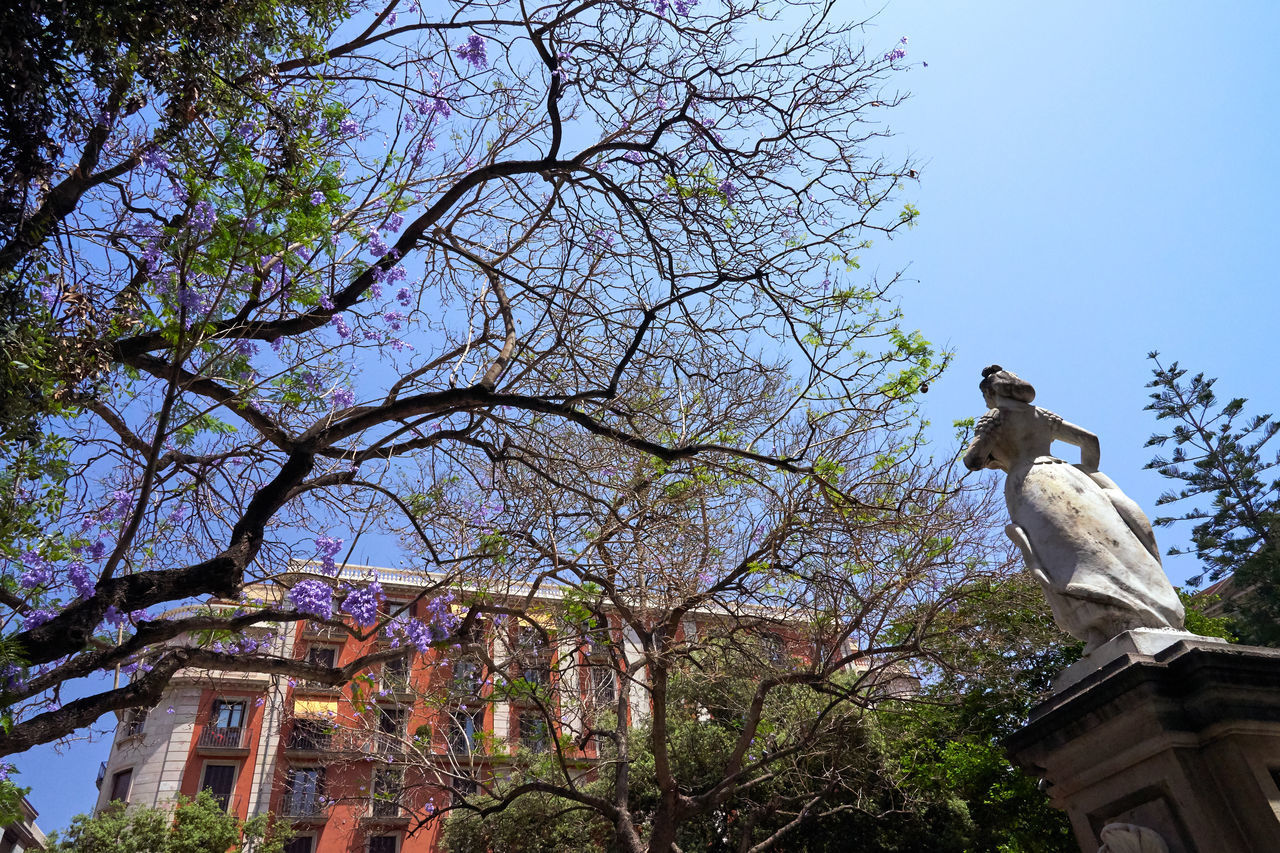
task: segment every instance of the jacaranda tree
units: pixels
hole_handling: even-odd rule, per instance
[[[255,2],[213,4],[28,4],[48,38],[23,44],[41,64],[6,68],[23,87],[7,102],[45,125],[4,120],[7,142],[25,154],[4,180],[16,200],[0,252],[7,311],[3,321],[3,657],[6,673],[0,755],[70,735],[109,711],[152,704],[178,669],[258,670],[341,684],[373,659],[336,669],[272,656],[246,628],[344,613],[364,631],[385,631],[421,647],[453,643],[479,612],[429,623],[382,611],[376,584],[347,590],[325,576],[363,539],[390,563],[433,570],[424,599],[496,573],[555,581],[549,559],[606,522],[617,495],[645,488],[645,474],[757,484],[753,495],[807,494],[848,529],[864,523],[917,565],[922,552],[960,566],[938,524],[954,483],[921,473],[913,397],[945,361],[899,321],[888,282],[859,271],[859,255],[917,217],[901,195],[914,170],[882,156],[881,136],[907,60],[896,37],[876,46],[830,2],[652,0],[402,3],[366,10],[342,2]],[[546,505],[555,494],[592,509],[576,532]],[[119,668],[127,679],[85,682],[82,697],[63,702],[63,685]],[[247,601],[242,591],[257,582],[286,584],[288,594]],[[687,581],[714,587],[723,568],[710,561]],[[320,570],[299,581],[294,559],[313,559]],[[755,564],[773,566],[766,528]],[[911,582],[922,601],[943,587]],[[236,611],[200,606],[214,599],[240,603]]]

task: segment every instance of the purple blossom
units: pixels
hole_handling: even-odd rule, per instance
[[[338,410],[342,410],[351,407],[354,403],[354,394],[352,390],[343,386],[339,386],[331,392],[330,397],[334,407]]]
[[[391,231],[398,231],[403,226],[404,218],[401,214],[392,212],[388,217],[385,227]]]
[[[410,305],[412,298],[412,293],[408,287],[403,287],[398,290],[396,297],[397,301],[402,305],[406,307]]]
[[[89,551],[91,559],[95,561],[100,561],[105,554],[106,550],[106,544],[100,539],[94,542],[90,547]]]
[[[212,231],[216,218],[213,206],[208,200],[196,203],[191,213],[190,222],[192,229],[199,233],[207,234]]]
[[[338,570],[334,559],[344,545],[344,540],[325,536],[321,536],[316,539],[316,545],[323,571],[329,574],[337,574]]]
[[[210,306],[206,302],[205,298],[201,292],[194,288],[181,288],[178,292],[178,301],[180,306],[193,313],[202,314],[208,311]]]
[[[351,333],[350,328],[341,314],[336,314],[332,316],[331,322],[340,338],[345,340],[350,337]]]
[[[95,593],[95,586],[87,566],[81,562],[75,561],[68,565],[68,576],[79,597],[86,600]]]
[[[448,118],[451,114],[451,107],[446,99],[438,94],[429,98],[420,98],[416,103],[417,111],[426,117],[437,116],[443,119]]]
[[[319,617],[323,619],[331,619],[333,615],[333,590],[326,582],[314,579],[306,579],[297,583],[289,592],[287,597],[298,612]]]
[[[111,517],[115,520],[119,521],[124,519],[129,513],[132,508],[134,501],[134,495],[129,491],[120,489],[112,492],[112,496],[113,506],[111,512]]]
[[[341,605],[341,609],[352,616],[358,626],[363,628],[373,626],[378,620],[378,605],[382,598],[382,588],[376,580],[370,582],[367,587],[354,589],[344,600]]]
[[[245,144],[249,144],[253,139],[257,131],[257,127],[255,123],[246,120],[237,125],[235,132]]]
[[[141,158],[142,162],[147,168],[164,169],[169,165],[167,160],[159,149],[154,146],[150,146],[142,152]]]
[[[401,331],[404,316],[398,312],[392,311],[384,314],[382,318],[393,331]]]
[[[369,251],[376,257],[384,257],[390,250],[383,240],[381,234],[377,231],[371,231],[369,237]]]
[[[346,118],[339,123],[339,131],[345,136],[351,136],[356,135],[359,131],[359,125],[354,119]]]
[[[455,53],[460,59],[469,63],[477,70],[482,70],[487,67],[486,44],[483,38],[478,35],[470,35],[466,44],[455,49]]]
[[[322,204],[326,201],[326,196],[321,190],[315,190],[310,197],[310,201],[313,206],[318,206]]]
[[[643,155],[637,151],[630,151],[623,155],[623,159],[629,162],[637,164],[643,163]]]
[[[21,561],[25,569],[19,579],[19,583],[24,587],[32,589],[48,585],[53,577],[53,570],[49,563],[34,551],[27,550],[21,556]]]
[[[389,27],[395,27],[397,20],[397,13],[393,12],[386,18],[386,25]]]
[[[897,47],[886,53],[884,56],[885,61],[892,62],[904,58],[906,55],[906,50],[900,47]]]
[[[326,311],[333,311],[335,307],[330,295],[324,293],[319,299],[319,306]]]
[[[725,197],[726,201],[732,201],[738,193],[737,189],[734,183],[727,179],[720,183],[718,189]]]
[[[57,614],[55,610],[44,608],[31,611],[25,618],[23,622],[23,630],[30,630],[46,623],[53,619]]]
[[[168,517],[169,523],[176,525],[180,523],[184,520],[186,512],[185,508],[179,504],[171,512]]]

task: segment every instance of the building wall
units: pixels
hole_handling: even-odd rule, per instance
[[[196,795],[208,764],[226,764],[236,768],[229,809],[242,819],[269,812],[292,822],[297,833],[314,839],[313,853],[365,853],[370,835],[399,835],[399,853],[433,853],[437,846],[440,824],[436,820],[408,835],[411,821],[447,804],[447,791],[410,761],[400,764],[374,732],[379,707],[407,709],[403,732],[412,739],[422,726],[430,726],[430,741],[414,741],[414,746],[428,748],[438,762],[447,754],[448,710],[466,702],[462,698],[442,699],[453,679],[453,666],[434,651],[413,655],[409,678],[415,690],[398,692],[374,668],[341,689],[298,683],[288,678],[211,672],[181,672],[147,720],[143,734],[126,737],[122,720],[107,766],[97,807],[108,803],[113,774],[129,767],[134,771],[128,802],[150,806],[166,804],[177,794]],[[281,627],[272,647],[280,655],[305,660],[313,648],[334,648],[337,665],[383,647],[377,637],[361,640],[302,621]],[[487,681],[480,691],[485,706],[484,731],[494,744],[494,754],[474,757],[479,776],[505,772],[504,752],[514,752],[518,745],[522,707],[503,701],[488,702],[493,686]],[[591,660],[580,636],[552,634],[552,645],[544,650],[551,664],[551,677],[561,696],[586,697],[593,687],[586,666]],[[322,816],[307,818],[287,814],[286,780],[291,769],[324,768]],[[630,685],[615,683],[614,690],[627,689],[634,723],[649,713],[641,644],[634,633],[613,628],[609,637],[626,659],[633,680]],[[373,817],[373,774],[380,768],[404,766],[408,804],[414,817]],[[203,744],[200,738],[212,729],[213,704],[221,699],[245,702],[245,735],[233,750],[224,747],[215,731]],[[486,641],[494,659],[511,657],[521,642],[514,623],[489,624]],[[300,750],[292,735],[301,719],[321,720],[335,732],[323,749]],[[560,721],[569,734],[580,732],[584,711],[578,702],[565,703]],[[588,772],[596,747],[588,742],[578,756]],[[697,636],[700,625],[691,617],[681,627],[686,635]],[[414,693],[436,696],[432,702],[413,701]]]

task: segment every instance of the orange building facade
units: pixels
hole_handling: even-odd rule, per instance
[[[558,698],[554,721],[531,704],[493,699],[493,669],[456,650],[420,652],[406,645],[404,655],[372,668],[341,688],[310,684],[281,676],[203,671],[180,671],[156,708],[122,713],[109,757],[100,770],[98,809],[115,800],[160,807],[206,788],[240,819],[269,813],[292,825],[296,834],[286,853],[430,853],[437,850],[441,821],[431,818],[450,803],[451,790],[471,791],[477,783],[499,773],[519,745],[536,752],[548,749],[550,736],[574,735],[593,708],[614,706],[619,685],[613,668],[604,664],[598,639],[575,632],[543,632],[513,620],[497,624],[480,622],[474,640],[494,660],[502,660],[499,675],[546,687]],[[387,639],[357,640],[346,632],[318,622],[298,622],[259,632],[276,655],[340,665],[389,646]],[[347,567],[342,576],[350,582],[377,577],[392,605],[408,602],[423,585],[423,575],[394,570]],[[609,640],[623,654],[638,660],[640,650],[614,629]],[[589,772],[595,749],[585,738],[576,748],[585,772]],[[647,697],[636,693],[630,707],[647,709]]]

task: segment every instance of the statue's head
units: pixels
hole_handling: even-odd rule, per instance
[[[1030,404],[1035,399],[1035,389],[1030,383],[998,365],[992,365],[982,370],[983,378],[979,386],[988,407],[995,407],[995,398],[1003,398]]]

